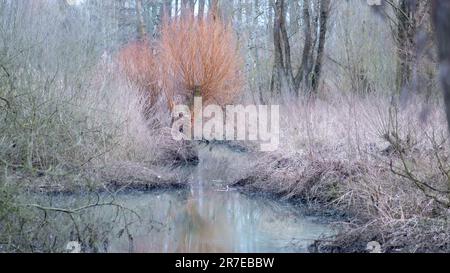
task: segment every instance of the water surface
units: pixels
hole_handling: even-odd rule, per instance
[[[115,206],[94,206],[82,215],[75,229],[72,222],[65,218],[66,224],[60,223],[56,228],[67,227],[67,231],[58,234],[70,234],[69,240],[82,239],[86,252],[180,252],[184,253],[189,252],[307,252],[307,246],[316,239],[333,234],[332,228],[320,218],[306,216],[301,209],[286,202],[281,202],[259,195],[249,196],[227,186],[241,176],[251,159],[242,154],[219,148],[199,149],[199,165],[192,169],[188,190],[154,191],[150,192],[130,191],[118,193],[102,194],[97,198],[103,202],[113,197]],[[97,197],[94,193],[94,197],[80,195],[60,196],[52,199],[50,206],[65,207],[78,207],[95,202]]]
[[[241,193],[224,189],[224,191],[210,190],[201,193],[196,199],[195,188],[189,192],[183,191],[174,191],[154,193],[135,193],[123,195],[119,197],[122,204],[141,215],[141,221],[130,226],[129,230],[133,238],[131,243],[127,235],[112,239],[108,251],[113,252],[258,252],[307,252],[307,246],[315,239],[331,234],[331,229],[317,218],[302,215],[297,207],[284,203],[277,202],[263,197],[251,197]]]

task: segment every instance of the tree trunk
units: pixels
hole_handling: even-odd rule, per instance
[[[199,10],[198,15],[200,19],[203,19],[205,11],[205,0],[199,0]]]
[[[322,71],[323,59],[326,40],[327,27],[329,15],[330,7],[330,0],[321,0],[320,7],[320,29],[318,45],[317,56],[314,67],[314,70],[311,81],[311,86],[313,93],[317,93],[320,82],[321,75]]]
[[[164,3],[164,16],[168,16],[166,17],[170,18],[172,17],[172,1],[170,0],[166,0]]]
[[[175,6],[174,11],[174,15],[177,16],[179,15],[179,0],[175,0],[175,4],[174,8]]]
[[[219,0],[210,0],[210,13],[213,20],[214,20],[218,19],[220,15],[219,10]]]
[[[411,77],[412,70],[413,56],[412,57],[415,45],[414,37],[415,39],[416,26],[414,10],[408,0],[400,0],[399,4],[395,12],[397,20],[397,34],[396,32],[398,57],[397,64],[397,74],[396,76],[397,80],[396,88],[399,93],[409,82]]]
[[[190,8],[190,0],[182,0],[181,3],[181,15],[185,17],[188,12]]]
[[[282,53],[281,44],[280,39],[281,41],[280,28],[280,14],[277,6],[275,14],[273,34],[274,44],[274,59],[272,77],[271,83],[271,87],[272,98],[280,95],[279,93],[281,89],[281,83],[283,67]]]
[[[289,9],[290,25],[290,30],[292,33],[296,33],[298,31],[299,23],[299,0],[291,0],[290,3]]]
[[[261,76],[261,73],[257,73],[256,78],[256,80],[257,88],[253,91],[257,93],[253,96],[255,102],[259,101],[259,103],[264,104],[264,99],[263,95],[262,84],[263,80]],[[260,0],[255,0],[254,3],[253,13],[252,18],[253,22],[252,23],[253,28],[257,29],[257,28],[259,21],[259,14],[261,10],[260,5]],[[259,68],[261,64],[260,63],[260,58],[259,47],[256,45],[258,44],[260,40],[259,40],[257,35],[255,35],[254,37],[253,35],[254,53],[254,66]]]
[[[282,89],[299,95],[301,81],[306,79],[305,87],[308,91],[316,93],[319,87],[322,70],[325,47],[328,21],[330,10],[330,0],[320,0],[320,10],[315,18],[311,21],[309,1],[305,0],[303,4],[304,28],[305,41],[301,64],[294,78],[293,67],[291,61],[291,52],[286,26],[286,16],[284,0],[276,0],[275,5],[274,36],[274,64],[271,85],[271,93],[275,96],[280,94]],[[316,42],[313,42],[312,34],[317,29],[320,34],[316,37],[318,45],[316,55],[314,52]]]
[[[238,0],[237,7],[238,11],[237,18],[238,24],[239,26],[243,26],[243,0]]]
[[[440,65],[440,74],[442,86],[444,94],[444,99],[446,110],[448,128],[450,128],[450,18],[450,1],[444,0],[433,0],[432,5],[432,12],[438,46],[439,57]]]
[[[142,4],[142,0],[136,0],[136,7],[137,23],[138,37],[140,40],[144,40],[145,39],[147,35],[146,32],[146,28],[144,20]]]
[[[292,73],[292,69],[290,53],[290,47],[286,27],[285,14],[285,4],[284,0],[275,0],[275,13],[273,34],[274,40],[274,65],[273,69],[271,85],[271,89],[272,97],[275,98],[280,97],[282,89],[287,88],[290,92],[292,89],[292,79],[293,81]]]
[[[196,0],[189,0],[189,8],[190,12],[194,13],[195,9]]]
[[[298,70],[294,80],[295,88],[296,93],[299,94],[300,85],[302,81],[306,82],[308,77],[312,71],[313,46],[312,45],[313,40],[312,37],[312,32],[310,11],[310,7],[309,0],[303,0],[303,12],[302,10],[303,17],[303,28],[304,40],[305,38],[304,44],[301,62],[299,70]]]
[[[267,33],[273,33],[273,29],[274,23],[273,25],[274,19],[273,15],[274,5],[274,0],[267,0],[268,16],[268,22]],[[267,35],[267,43],[270,44],[272,43],[273,35]]]

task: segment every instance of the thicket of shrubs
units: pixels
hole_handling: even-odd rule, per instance
[[[282,199],[305,203],[315,213],[336,216],[337,237],[317,241],[312,247],[311,251],[334,252],[364,252],[368,242],[378,241],[385,252],[449,252],[450,232],[447,223],[450,201],[449,197],[450,187],[448,176],[450,166],[445,113],[441,103],[423,105],[423,97],[410,98],[410,104],[396,106],[387,98],[371,96],[364,98],[357,96],[350,98],[337,95],[330,101],[318,100],[291,105],[291,111],[303,114],[298,116],[286,115],[282,127],[282,148],[275,153],[259,155],[252,165],[247,168],[247,173],[235,185],[258,191],[270,192]],[[421,119],[417,109],[429,107],[426,120]]]
[[[157,103],[159,99],[165,101],[167,106],[166,111],[170,113],[176,103],[192,106],[194,96],[201,96],[205,104],[213,103],[223,105],[232,103],[238,96],[243,84],[242,73],[242,62],[233,29],[218,19],[211,16],[201,17],[194,16],[191,12],[185,12],[181,16],[165,19],[161,26],[160,37],[152,41],[146,39],[128,44],[119,52],[118,57],[119,65],[131,84],[139,90],[144,92],[144,96],[148,98],[149,107],[153,108]]]
[[[24,51],[12,60],[17,52],[12,50],[1,59],[2,71],[0,95],[8,104],[2,105],[1,120],[0,156],[2,165],[8,169],[13,168],[14,172],[53,177],[55,183],[67,174],[79,173],[86,169],[100,167],[121,161],[139,164],[174,164],[192,157],[192,151],[186,145],[174,142],[170,135],[171,110],[175,102],[189,105],[197,89],[207,103],[227,104],[237,97],[242,81],[241,63],[233,30],[218,19],[213,19],[209,16],[200,19],[190,14],[165,20],[161,30],[161,38],[157,40],[145,39],[129,43],[123,47],[111,58],[99,52],[93,52],[85,58],[64,53],[81,51],[90,37],[76,36],[70,37],[79,41],[71,43],[70,39],[54,39],[46,46],[39,44]],[[32,21],[11,31],[25,32],[33,26]],[[69,67],[65,65],[60,67],[52,62],[67,62],[72,58],[77,63]],[[11,46],[22,47],[26,46],[17,37],[11,41]],[[50,58],[50,54],[62,56],[68,60]],[[43,32],[47,26],[41,25]],[[48,63],[47,68],[41,66]]]

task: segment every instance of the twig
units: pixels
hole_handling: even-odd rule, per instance
[[[63,213],[68,214],[77,214],[85,210],[90,209],[96,207],[107,206],[111,206],[116,207],[120,209],[129,211],[130,212],[136,216],[140,221],[142,220],[141,216],[136,212],[130,209],[118,204],[114,203],[114,198],[111,202],[99,203],[99,200],[95,203],[80,207],[79,208],[71,209],[52,207],[47,207],[36,204],[22,204],[22,206],[31,207],[42,210],[46,211],[50,211]]]
[[[11,109],[11,103],[6,99],[2,97],[0,97],[0,100],[6,103],[7,108],[10,109]]]

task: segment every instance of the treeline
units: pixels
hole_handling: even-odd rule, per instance
[[[276,99],[284,92],[295,95],[320,93],[325,81],[327,87],[330,81],[323,78],[331,76],[326,71],[337,70],[347,78],[345,84],[333,87],[365,93],[389,87],[390,93],[401,94],[406,89],[420,88],[430,95],[436,90],[437,60],[435,37],[432,25],[432,0],[420,1],[403,0],[383,1],[381,6],[369,6],[368,1],[290,0],[234,0],[230,1],[210,0],[157,0],[97,1],[87,0],[75,5],[64,4],[62,8],[68,13],[82,10],[89,15],[90,25],[99,27],[92,30],[98,33],[103,33],[105,45],[109,50],[114,49],[135,39],[142,39],[144,35],[158,38],[164,17],[172,17],[192,12],[201,18],[211,10],[216,10],[223,21],[232,23],[238,35],[241,48],[247,60],[247,70],[250,80],[250,98],[263,100]],[[374,68],[374,57],[391,66],[388,75],[377,77]],[[373,52],[369,49],[376,46],[391,54]],[[380,87],[378,81],[384,77],[391,81],[387,84]],[[351,18],[343,25],[339,25],[346,17]],[[367,51],[355,51],[353,47],[363,48]],[[435,1],[440,5],[441,1]]]

